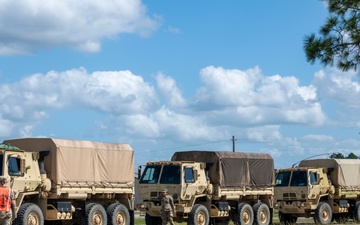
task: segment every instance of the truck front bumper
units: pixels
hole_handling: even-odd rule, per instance
[[[274,208],[279,211],[285,214],[295,214],[308,215],[315,211],[316,207],[317,206],[311,203],[313,202],[305,202],[297,201],[289,202],[279,201],[275,204]]]
[[[150,215],[151,216],[156,217],[160,217],[161,215],[161,211],[160,213],[161,207],[161,205],[159,204],[155,204],[152,202],[145,202],[137,205],[137,209],[142,212],[144,212]]]

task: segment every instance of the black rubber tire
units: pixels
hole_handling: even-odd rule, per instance
[[[107,217],[108,225],[130,225],[130,214],[126,206],[120,203],[113,203],[107,207],[106,214],[107,212]]]
[[[270,221],[270,211],[267,205],[263,203],[259,202],[253,206],[254,216],[254,224],[261,225],[269,225]]]
[[[145,217],[145,224],[148,225],[160,225],[162,222],[161,217],[153,217],[148,214],[146,214]]]
[[[43,214],[41,210],[36,204],[30,203],[26,203],[22,205],[21,205],[19,209],[17,214],[17,218],[13,221],[13,225],[27,225],[29,220],[31,220],[33,225],[44,225],[44,218]]]
[[[254,221],[254,212],[252,208],[249,204],[245,203],[240,203],[238,206],[238,211],[239,215],[238,222],[239,220],[239,225],[252,225]]]
[[[99,204],[95,203],[88,203],[85,208],[85,214],[83,218],[82,219],[82,225],[107,225],[107,215],[105,210],[103,206]]]
[[[192,209],[188,216],[188,225],[209,225],[209,213],[207,209],[204,205],[200,204],[195,204]]]
[[[332,222],[332,210],[329,204],[325,202],[320,202],[318,206],[315,211],[314,219],[315,223],[324,225],[329,224]]]
[[[360,201],[357,201],[353,212],[353,218],[356,222],[360,222]]]

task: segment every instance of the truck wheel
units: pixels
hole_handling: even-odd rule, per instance
[[[86,205],[85,210],[85,215],[82,222],[83,225],[107,225],[107,215],[103,206],[99,204],[94,203],[90,203]]]
[[[25,225],[29,224],[34,225],[44,225],[44,217],[40,208],[36,205],[32,203],[24,203],[26,204],[21,205],[17,214],[17,218],[14,220],[13,224],[16,225]]]
[[[160,217],[153,217],[146,213],[145,218],[145,224],[148,225],[160,225],[161,223],[162,222]]]
[[[254,220],[254,213],[252,207],[248,204],[244,203],[240,203],[238,206],[239,218],[239,223],[240,225],[244,225],[249,224],[247,225],[252,225]]]
[[[130,215],[128,210],[125,205],[118,203],[114,203],[108,206],[106,211],[107,213],[107,217],[108,225],[130,225]]]
[[[357,201],[356,204],[355,208],[353,212],[353,217],[356,222],[360,222],[360,201]]]
[[[254,223],[260,225],[268,225],[270,222],[270,211],[267,205],[259,202],[253,206],[254,216]]]
[[[200,204],[195,204],[197,205],[194,205],[188,217],[188,225],[209,225],[209,213],[206,207],[205,206]]]
[[[314,219],[315,223],[326,225],[324,224],[330,224],[332,220],[332,212],[331,208],[329,204],[325,202],[320,202],[315,212]]]

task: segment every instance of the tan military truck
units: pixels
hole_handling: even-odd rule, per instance
[[[9,177],[9,184],[15,193],[17,213],[17,217],[13,224],[18,225],[43,225],[44,223],[61,224],[104,225],[110,224],[117,225],[126,225],[133,224],[134,210],[133,196],[134,192],[134,170],[133,149],[127,144],[120,144],[47,138],[24,138],[4,141],[0,146],[0,174]]]
[[[279,212],[279,218],[281,223],[295,223],[298,217],[313,217],[315,222],[321,224],[328,224],[334,221],[341,223],[345,222],[350,219],[354,219],[356,222],[360,222],[360,160],[356,159],[315,159],[311,160],[305,160],[300,162],[298,168],[279,169],[277,172],[275,186],[275,207]]]
[[[138,209],[145,213],[145,219],[146,225],[156,225],[161,224],[160,201],[157,199],[162,189],[167,189],[170,195],[173,197],[176,209],[176,213],[174,220],[178,222],[186,222],[190,225],[201,225],[216,224],[227,225],[231,220],[238,224],[257,224],[266,225],[272,222],[272,215],[274,188],[274,162],[271,156],[267,154],[232,152],[192,151],[187,151],[183,152],[177,152],[172,156],[171,161],[147,162],[146,166],[141,176],[138,187],[138,194],[143,203],[138,206]]]

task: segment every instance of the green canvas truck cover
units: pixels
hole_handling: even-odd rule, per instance
[[[50,151],[49,155],[45,157],[44,165],[48,178],[54,183],[60,185],[72,185],[82,183],[89,185],[96,184],[102,184],[106,186],[116,185],[134,186],[134,156],[132,148],[127,144],[120,144],[112,143],[71,140],[48,138],[23,138],[3,141],[4,143],[13,145],[23,150],[33,152],[46,151]]]
[[[333,170],[330,174],[330,179],[334,186],[344,188],[360,188],[360,159],[314,159],[312,160],[304,160],[299,163],[299,167],[309,167],[322,168],[320,167],[329,168],[333,168]]]
[[[211,183],[219,185],[222,187],[269,187],[274,185],[274,162],[272,157],[268,154],[249,153],[239,152],[204,151],[187,151],[183,152],[176,152],[172,157],[171,161],[186,161],[203,162],[207,164],[208,176],[211,182]]]

